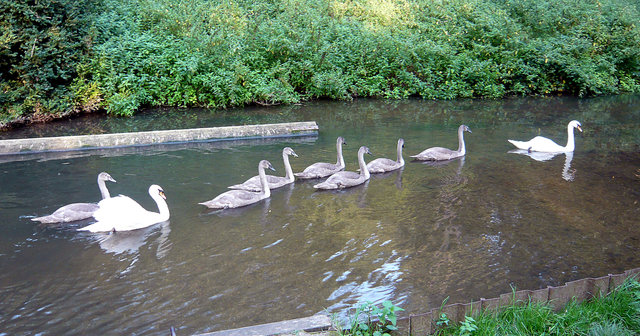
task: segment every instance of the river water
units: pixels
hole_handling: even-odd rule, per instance
[[[0,134],[4,138],[114,132],[313,120],[321,127],[316,137],[213,142],[0,157],[0,335],[124,334],[167,335],[170,326],[176,326],[180,336],[302,317],[329,312],[346,319],[350,308],[363,301],[379,303],[387,299],[415,314],[440,306],[447,296],[449,303],[495,297],[512,289],[536,289],[577,279],[619,272],[640,266],[640,95],[579,99],[573,98],[517,98],[495,101],[464,100],[451,102],[358,100],[350,102],[317,101],[296,106],[219,111],[162,109],[126,119],[89,116]],[[268,158],[283,176],[282,147],[291,146],[300,157],[290,159],[295,172],[316,161],[335,161],[335,137],[346,137],[345,156],[348,171],[357,169],[356,151],[366,144],[375,156],[395,158],[396,139],[405,138],[405,160],[429,146],[457,147],[456,129],[463,122],[474,132],[466,133],[467,157],[438,166],[408,161],[404,170],[374,177],[364,185],[342,191],[314,191],[313,182],[299,182],[273,192],[271,199],[243,209],[213,212],[198,204],[257,174],[257,161]],[[67,227],[42,227],[29,218],[47,214],[64,204],[99,200],[96,177],[100,171],[107,171],[119,182],[107,184],[112,194],[127,194],[152,211],[156,208],[146,192],[150,184],[160,184],[165,190],[171,212],[171,221],[142,230],[105,235],[74,232],[84,222]],[[574,118],[582,122],[584,133],[576,132],[576,149],[573,155],[558,155],[543,162],[514,152],[507,139],[527,140],[539,134],[566,143],[566,124]]]

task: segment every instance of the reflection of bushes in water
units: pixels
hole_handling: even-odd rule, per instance
[[[257,103],[267,105],[296,102],[314,98],[348,99],[354,97],[402,98],[416,96],[428,99],[448,99],[464,97],[502,97],[506,95],[568,93],[584,96],[640,90],[639,11],[631,9],[637,4],[613,0],[596,3],[561,1],[528,1],[478,2],[460,0],[444,3],[401,0],[350,0],[327,2],[315,0],[207,2],[203,1],[141,0],[131,2],[106,0],[94,16],[95,38],[91,51],[79,67],[80,75],[72,86],[76,104],[89,108],[102,107],[112,114],[130,115],[142,106],[191,106],[224,107]],[[69,106],[49,106],[51,112],[63,110]],[[5,98],[2,104],[16,103]]]

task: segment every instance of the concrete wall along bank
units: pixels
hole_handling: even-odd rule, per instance
[[[207,128],[168,130],[141,132],[88,135],[18,139],[0,140],[0,154],[11,154],[84,149],[149,145],[167,143],[178,143],[196,141],[209,141],[227,139],[235,139],[247,137],[276,137],[317,135],[318,126],[314,120],[307,122],[301,122],[255,125],[232,126]]]

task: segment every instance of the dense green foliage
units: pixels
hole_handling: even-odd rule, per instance
[[[73,42],[85,41],[90,31],[93,43],[84,58],[64,57],[65,65],[74,64],[78,75],[71,85],[66,85],[74,71],[66,71],[55,84],[62,84],[69,91],[74,106],[46,104],[45,110],[58,113],[67,108],[92,109],[99,107],[118,115],[130,115],[142,106],[194,106],[221,107],[263,104],[292,103],[315,98],[349,99],[353,97],[403,98],[415,95],[427,99],[451,99],[461,97],[499,97],[514,95],[565,93],[583,96],[640,91],[640,8],[635,0],[492,0],[488,1],[468,0],[258,0],[185,1],[173,0],[103,0],[91,16],[91,30],[69,30]],[[32,87],[4,75],[15,72],[12,61],[4,62],[8,44],[23,52],[13,56],[22,62],[29,60],[33,38],[24,32],[22,42],[9,44],[5,33],[0,43],[0,66],[3,94],[0,104],[12,106],[13,116],[34,110],[34,103],[25,97],[34,97],[36,104],[51,101],[69,102],[64,91],[56,92],[49,89],[28,95]],[[86,3],[64,7],[65,1],[42,0],[40,6],[77,11]],[[60,63],[61,51],[41,48],[37,50],[55,64]],[[32,27],[42,33],[33,21],[18,21],[10,27]],[[19,77],[38,78],[34,68],[25,68]],[[0,24],[6,26],[13,16],[1,13]],[[18,0],[7,0],[10,8],[18,8]],[[79,50],[82,45],[69,43]]]
[[[550,305],[530,303],[523,305],[513,305],[496,313],[487,313],[475,318],[469,317],[462,323],[458,325],[450,324],[445,315],[441,317],[440,321],[444,328],[436,334],[441,336],[450,335],[551,335],[588,335],[599,336],[612,335],[627,336],[640,334],[640,284],[636,281],[628,281],[622,286],[606,296],[597,298],[581,303],[572,302],[560,312],[555,313]]]
[[[88,24],[90,20],[86,14],[90,4],[88,0],[4,1],[0,2],[0,120],[14,119],[26,114],[34,114],[38,118],[46,118],[46,114],[66,112],[73,108],[69,87],[76,75],[76,68],[85,52],[90,46],[91,41]]]

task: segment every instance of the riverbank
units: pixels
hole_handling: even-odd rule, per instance
[[[412,315],[398,320],[397,325],[399,329],[390,333],[397,336],[436,335],[494,335],[500,329],[502,333],[515,334],[538,334],[549,332],[553,335],[562,335],[570,332],[580,334],[593,329],[611,329],[616,334],[625,335],[640,332],[640,284],[636,281],[640,275],[640,267],[620,274],[603,276],[598,278],[587,278],[567,283],[563,286],[553,287],[532,291],[528,290],[515,291],[503,294],[498,298],[486,299],[466,304],[455,303],[436,308],[425,314]],[[312,335],[316,336],[357,335],[355,330],[335,331],[335,321],[330,320],[328,316],[317,315],[311,317],[256,326],[201,334],[196,336],[225,336]],[[372,335],[373,329],[363,330],[363,335]]]
[[[240,106],[290,104],[321,98],[347,100],[360,97],[444,99],[467,98],[498,98],[510,96],[568,94],[582,97],[640,91],[640,10],[633,0],[605,0],[597,2],[551,1],[486,1],[456,0],[445,2],[429,2],[413,0],[365,1],[244,1],[224,2],[161,0],[41,1],[34,7],[22,6],[19,0],[9,0],[0,4],[0,23],[12,38],[0,42],[0,124],[43,122],[53,117],[86,112],[105,111],[112,115],[132,115],[144,107],[166,106],[223,108]]]

